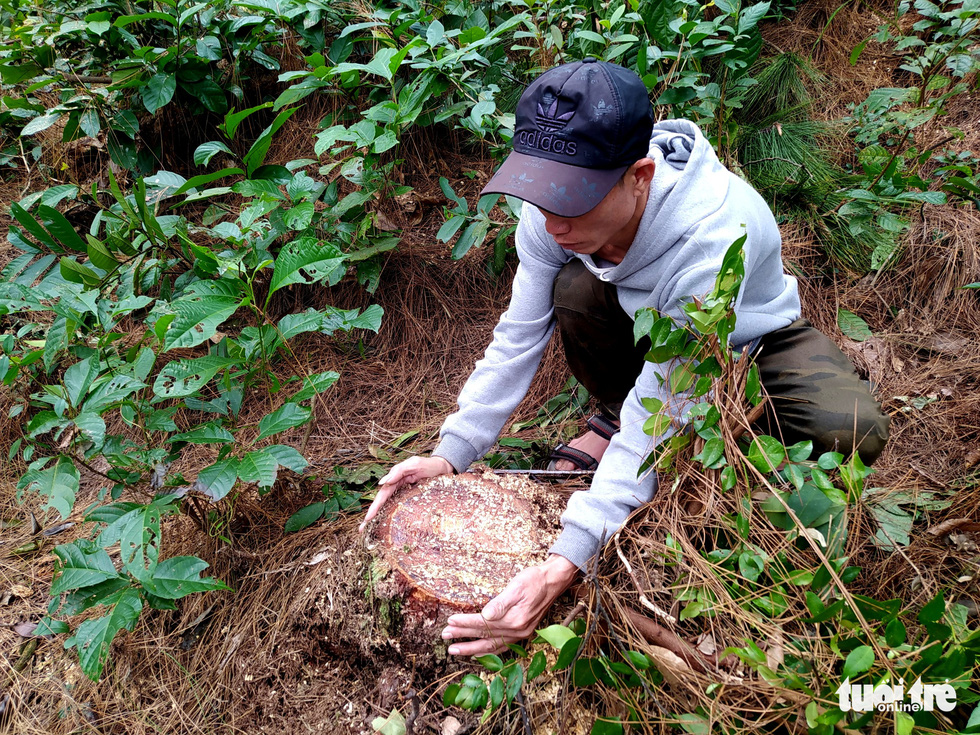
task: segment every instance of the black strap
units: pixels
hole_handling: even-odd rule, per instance
[[[609,419],[600,413],[591,417],[587,421],[587,425],[590,430],[607,440],[611,440],[616,433],[620,432],[620,427],[615,424]]]
[[[598,461],[593,457],[582,451],[563,444],[558,444],[553,450],[550,457],[551,461],[565,460],[571,462],[576,469],[589,471],[597,469],[598,465]]]

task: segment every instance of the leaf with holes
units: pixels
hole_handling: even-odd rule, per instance
[[[55,564],[53,580],[51,586],[51,594],[55,596],[68,591],[90,587],[121,577],[115,568],[111,559],[106,551],[90,541],[80,540],[75,542],[55,547],[54,553],[58,560]]]
[[[164,335],[164,350],[193,347],[211,338],[221,324],[237,310],[241,302],[239,298],[221,295],[195,296],[176,300],[170,305],[177,314]]]
[[[209,566],[207,562],[192,556],[179,556],[160,562],[152,576],[142,581],[145,588],[153,594],[164,599],[176,600],[193,593],[221,589],[231,589],[221,581],[208,577],[202,579],[201,574]]]
[[[140,508],[125,516],[128,522],[120,524],[120,558],[126,572],[142,582],[152,575],[157,566],[159,554],[158,544],[160,536],[160,527],[161,509],[152,504]]]
[[[76,426],[85,438],[92,442],[96,448],[101,447],[105,439],[106,431],[106,423],[100,416],[94,413],[86,412],[82,412],[76,417],[74,422]]]
[[[79,487],[80,476],[72,461],[67,457],[63,455],[58,457],[54,465],[46,470],[30,470],[21,478],[17,488],[37,492],[47,498],[45,510],[53,508],[65,519],[71,514]]]
[[[208,355],[204,357],[171,361],[159,373],[153,385],[153,392],[160,398],[171,398],[191,396],[207,383],[219,372],[241,363],[238,359],[213,355]]]
[[[337,282],[344,273],[343,254],[338,247],[330,243],[320,242],[311,237],[302,237],[284,246],[276,259],[274,271],[270,285],[270,295],[287,285],[299,283],[310,284],[326,281],[331,285]]]
[[[106,661],[112,641],[120,630],[132,630],[142,610],[142,601],[138,592],[134,589],[127,589],[121,593],[108,614],[102,617],[85,621],[80,625],[75,634],[65,643],[66,647],[73,646],[77,648],[81,667],[86,676],[94,681],[100,677]]]

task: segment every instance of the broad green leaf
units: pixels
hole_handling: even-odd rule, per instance
[[[120,577],[106,551],[85,540],[56,546],[53,552],[59,560],[55,565],[55,575],[51,585],[51,595],[57,595],[72,590],[89,587]]]
[[[158,73],[151,78],[143,89],[142,94],[143,103],[148,112],[153,114],[171,101],[176,90],[176,77],[170,74]]]
[[[895,503],[886,496],[876,502],[868,504],[871,514],[879,526],[872,540],[875,546],[892,552],[896,551],[896,545],[904,547],[911,543],[911,535],[914,523],[914,516]]]
[[[317,502],[302,508],[294,513],[286,522],[284,526],[284,532],[289,533],[298,531],[308,527],[317,521],[324,515],[325,505],[323,502]]]
[[[231,491],[238,477],[239,460],[234,458],[221,460],[201,470],[194,485],[194,489],[207,495],[214,501],[221,500]]]
[[[114,271],[120,264],[104,244],[92,236],[87,234],[87,252],[91,263],[102,270],[108,273]]]
[[[488,655],[476,656],[475,660],[481,664],[486,670],[493,672],[499,672],[503,667],[503,662],[500,657],[494,654],[486,654]]]
[[[282,213],[282,222],[290,229],[296,231],[303,231],[309,227],[315,212],[315,203],[307,201],[298,204],[286,210],[280,210]]]
[[[537,651],[533,657],[527,669],[527,682],[531,681],[544,672],[547,664],[547,660],[544,651]]]
[[[270,296],[284,286],[297,283],[307,284],[318,283],[325,280],[333,285],[344,273],[343,254],[336,246],[330,243],[320,242],[311,237],[303,237],[287,244],[280,252],[276,259],[275,266],[269,289]]]
[[[380,735],[406,735],[407,729],[405,718],[401,715],[397,708],[393,708],[387,718],[377,717],[373,719],[371,725],[373,730]]]
[[[315,309],[309,308],[304,312],[293,314],[288,314],[281,318],[277,326],[281,338],[285,341],[301,334],[313,331],[318,331],[323,327],[324,313]]]
[[[869,670],[874,663],[875,657],[873,649],[870,646],[864,645],[856,648],[849,653],[844,663],[842,677],[845,678],[855,679],[862,673]]]
[[[94,381],[84,402],[84,411],[100,414],[113,405],[126,400],[135,393],[146,387],[144,383],[128,375],[107,373]]]
[[[451,215],[443,224],[437,232],[436,237],[439,241],[447,243],[454,237],[459,230],[466,222],[467,218],[462,215]]]
[[[243,161],[248,177],[252,176],[253,172],[263,164],[271,144],[273,136],[286,121],[302,107],[298,106],[281,111],[270,126],[264,129],[244,156]]]
[[[103,548],[108,548],[119,542],[125,526],[132,521],[135,514],[147,506],[143,504],[131,502],[118,502],[107,505],[96,506],[85,517],[85,521],[106,524],[95,541]]]
[[[259,435],[256,440],[260,440],[306,423],[312,416],[312,410],[291,402],[285,404],[277,410],[261,419],[259,425]]]
[[[339,378],[339,374],[332,371],[317,374],[304,378],[302,387],[291,398],[292,402],[299,403],[308,400],[330,388]]]
[[[238,472],[239,479],[244,482],[257,484],[261,488],[271,488],[275,482],[277,475],[278,463],[276,458],[264,448],[247,453],[240,461]]]
[[[925,625],[937,623],[941,620],[945,612],[945,599],[941,590],[933,599],[921,608],[917,616],[918,620]]]
[[[308,462],[295,448],[283,445],[271,445],[264,450],[269,456],[273,457],[278,464],[298,473],[303,471],[307,467]]]
[[[844,335],[855,341],[862,342],[871,337],[872,333],[866,322],[862,318],[847,310],[843,309],[838,309],[838,325]]]
[[[22,136],[29,136],[43,131],[49,128],[58,122],[62,118],[62,113],[49,113],[41,116],[36,117],[24,126],[20,134]]]
[[[134,589],[126,589],[120,596],[107,615],[95,619],[87,620],[80,625],[73,637],[68,641],[77,648],[81,669],[89,679],[96,681],[101,674],[108,656],[111,643],[120,630],[132,630],[142,610],[142,601],[138,592]]]
[[[234,442],[234,436],[226,429],[217,423],[209,422],[198,426],[189,431],[177,434],[170,438],[170,442],[188,442],[194,444],[221,444]]]
[[[822,491],[812,484],[805,482],[799,491],[790,493],[786,498],[786,503],[795,513],[804,527],[813,528],[821,526],[827,522],[830,513],[834,505],[833,501]]]
[[[236,311],[241,303],[240,299],[232,296],[216,295],[195,295],[175,300],[171,305],[176,315],[165,334],[164,351],[173,349],[193,347],[211,338],[216,332],[218,327]]]
[[[490,224],[489,220],[479,219],[471,222],[463,231],[452,248],[451,255],[452,259],[456,260],[461,259],[474,246],[478,247],[482,245],[489,230]]]
[[[621,721],[617,720],[613,721],[597,718],[594,723],[590,731],[590,735],[623,735],[624,729]]]
[[[899,618],[895,618],[886,625],[885,634],[886,643],[890,648],[895,648],[905,643],[907,632],[904,624]]]
[[[77,408],[81,405],[83,398],[87,396],[88,391],[94,380],[98,377],[100,364],[98,357],[91,356],[72,365],[65,372],[63,380],[68,399],[72,407]]]
[[[495,676],[491,682],[489,687],[490,707],[491,709],[495,709],[503,703],[505,693],[504,688],[504,680],[499,676]]]
[[[143,581],[144,587],[155,595],[167,599],[176,600],[192,593],[220,589],[230,589],[222,582],[211,577],[201,578],[201,573],[209,566],[207,562],[192,556],[181,556],[170,558],[159,563],[151,576]]]
[[[235,167],[228,167],[209,173],[196,176],[177,185],[171,196],[178,196],[229,176],[244,174],[242,169]],[[203,199],[231,191],[226,187],[220,187],[203,190],[189,196],[185,201],[193,201],[197,199]]]
[[[725,445],[723,440],[719,438],[713,438],[706,441],[703,449],[700,455],[700,459],[703,465],[709,469],[716,469],[722,466],[725,457],[724,453]]]
[[[524,681],[524,670],[520,665],[515,662],[503,672],[506,676],[506,690],[505,697],[508,702],[512,702],[517,695]]]
[[[59,267],[60,273],[63,279],[69,282],[83,285],[89,288],[98,288],[101,283],[101,278],[95,271],[88,267],[80,264],[70,257],[62,257],[59,262]]]
[[[240,363],[238,359],[227,357],[221,357],[214,355],[208,355],[204,357],[171,361],[159,373],[153,385],[153,392],[160,398],[170,398],[190,396],[206,384],[219,372]]]
[[[18,488],[36,492],[47,498],[45,509],[55,509],[63,519],[67,519],[72,512],[79,487],[80,476],[72,461],[67,457],[63,455],[58,457],[53,466],[43,470],[29,470],[21,479],[18,484]]]
[[[764,435],[758,437],[753,441],[746,459],[761,472],[766,473],[774,471],[785,458],[785,450],[782,444],[773,437]]]
[[[325,334],[331,334],[337,329],[348,331],[359,327],[378,333],[383,315],[383,309],[380,305],[372,304],[361,312],[356,309],[345,310],[334,307],[327,307],[324,311],[324,319],[322,330]]]
[[[446,689],[443,696],[443,702],[445,707],[449,707],[454,706],[456,698],[459,693],[461,688],[459,684],[450,684]]]
[[[560,625],[552,625],[544,629],[537,631],[537,635],[555,649],[560,650],[566,642],[575,637],[575,633],[568,627]]]
[[[63,246],[59,245],[38,221],[18,203],[10,203],[10,212],[21,226],[32,236],[49,249],[55,252],[60,253],[64,252]],[[32,252],[37,252],[32,244],[25,241],[22,246],[22,249],[28,249]],[[20,233],[23,241],[22,233]]]
[[[268,108],[272,106],[271,102],[264,103],[241,111],[234,111],[228,112],[225,116],[223,125],[218,126],[229,140],[234,140],[238,126],[250,115],[260,110]]]
[[[97,448],[101,446],[105,440],[106,428],[106,424],[102,417],[97,414],[88,412],[83,412],[77,415],[74,422],[79,431]]]
[[[120,558],[126,572],[142,582],[155,572],[159,553],[160,521],[162,513],[160,507],[151,504],[137,509],[123,518],[118,525],[120,550]]]
[[[52,207],[42,204],[37,207],[37,219],[54,238],[66,249],[81,253],[86,252],[86,245],[75,229],[61,213]]]

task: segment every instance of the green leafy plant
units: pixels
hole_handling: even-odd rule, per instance
[[[11,32],[0,68],[3,82],[23,89],[22,104],[17,106],[25,123],[20,135],[31,136],[64,122],[61,138],[66,142],[85,136],[95,139],[105,130],[110,154],[116,164],[132,170],[141,166],[137,144],[141,115],[153,115],[176,100],[188,106],[189,113],[225,114],[233,100],[244,100],[243,82],[255,69],[278,70],[279,62],[263,50],[283,35],[275,17],[244,12],[241,4],[229,2],[206,4],[176,0],[153,3],[74,7],[17,6],[9,22]],[[51,84],[61,93],[61,103],[48,108],[39,103],[34,92]]]
[[[480,247],[492,236],[494,255],[491,262],[494,272],[498,274],[502,271],[507,251],[507,239],[516,231],[516,225],[510,225],[506,222],[498,222],[491,219],[490,213],[499,198],[499,195],[491,194],[480,197],[475,213],[470,211],[466,201],[457,195],[445,177],[440,177],[440,187],[453,206],[446,208],[446,220],[436,235],[437,239],[447,243],[459,234],[451,251],[453,259],[461,259],[473,246]],[[507,206],[513,218],[519,218],[520,204],[518,200],[508,197]]]
[[[235,496],[251,485],[270,492],[281,471],[303,472],[308,462],[295,447],[271,441],[310,422],[313,402],[339,378],[335,371],[307,375],[298,365],[295,377],[280,382],[274,367],[281,360],[296,362],[291,344],[299,335],[378,328],[382,310],[375,305],[362,311],[324,307],[271,319],[267,310],[273,294],[298,284],[336,283],[348,268],[344,251],[307,234],[272,252],[277,237],[297,231],[311,232],[309,221],[297,226],[294,210],[326,189],[298,175],[285,184],[286,196],[268,179],[244,180],[259,193],[234,226],[200,228],[177,215],[159,213],[159,204],[201,183],[162,173],[150,180],[138,179],[127,195],[110,174],[111,207],[101,209],[84,239],[51,205],[38,203],[31,212],[14,203],[9,241],[24,253],[6,266],[0,279],[0,310],[14,327],[1,342],[0,378],[24,397],[15,409],[27,423],[10,456],[29,463],[19,488],[43,496],[47,508],[66,518],[73,512],[81,483],[80,468],[94,474],[102,485],[98,502],[84,517],[101,529],[95,537],[58,547],[61,570],[52,589],[51,629],[67,630],[61,620],[98,605],[107,606],[106,616],[80,625],[70,643],[77,646],[86,675],[98,678],[111,637],[133,625],[143,607],[168,607],[188,593],[224,587],[219,582],[199,578],[206,564],[198,559],[159,560],[160,517],[181,511],[197,521],[203,531],[229,540],[226,528],[207,507],[220,500],[233,507]],[[212,460],[191,482],[170,469],[188,444],[212,450]],[[263,394],[276,406],[254,424],[242,423],[242,404]],[[117,571],[106,554],[118,542],[125,550]],[[261,167],[261,137],[249,150],[255,174]],[[211,236],[202,242],[195,238],[204,230]]]

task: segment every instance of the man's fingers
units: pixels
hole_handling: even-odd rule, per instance
[[[460,638],[475,638],[492,637],[495,632],[484,623],[474,627],[467,627],[456,625],[448,625],[442,632],[442,636],[445,640]]]
[[[358,531],[363,531],[368,523],[376,516],[380,509],[395,491],[395,487],[391,486],[382,486],[368,510],[364,520],[360,526]]]
[[[507,650],[507,642],[502,638],[494,638],[492,639],[485,639],[460,643],[454,643],[448,650],[449,654],[457,656],[472,656],[496,653],[500,653]]]

